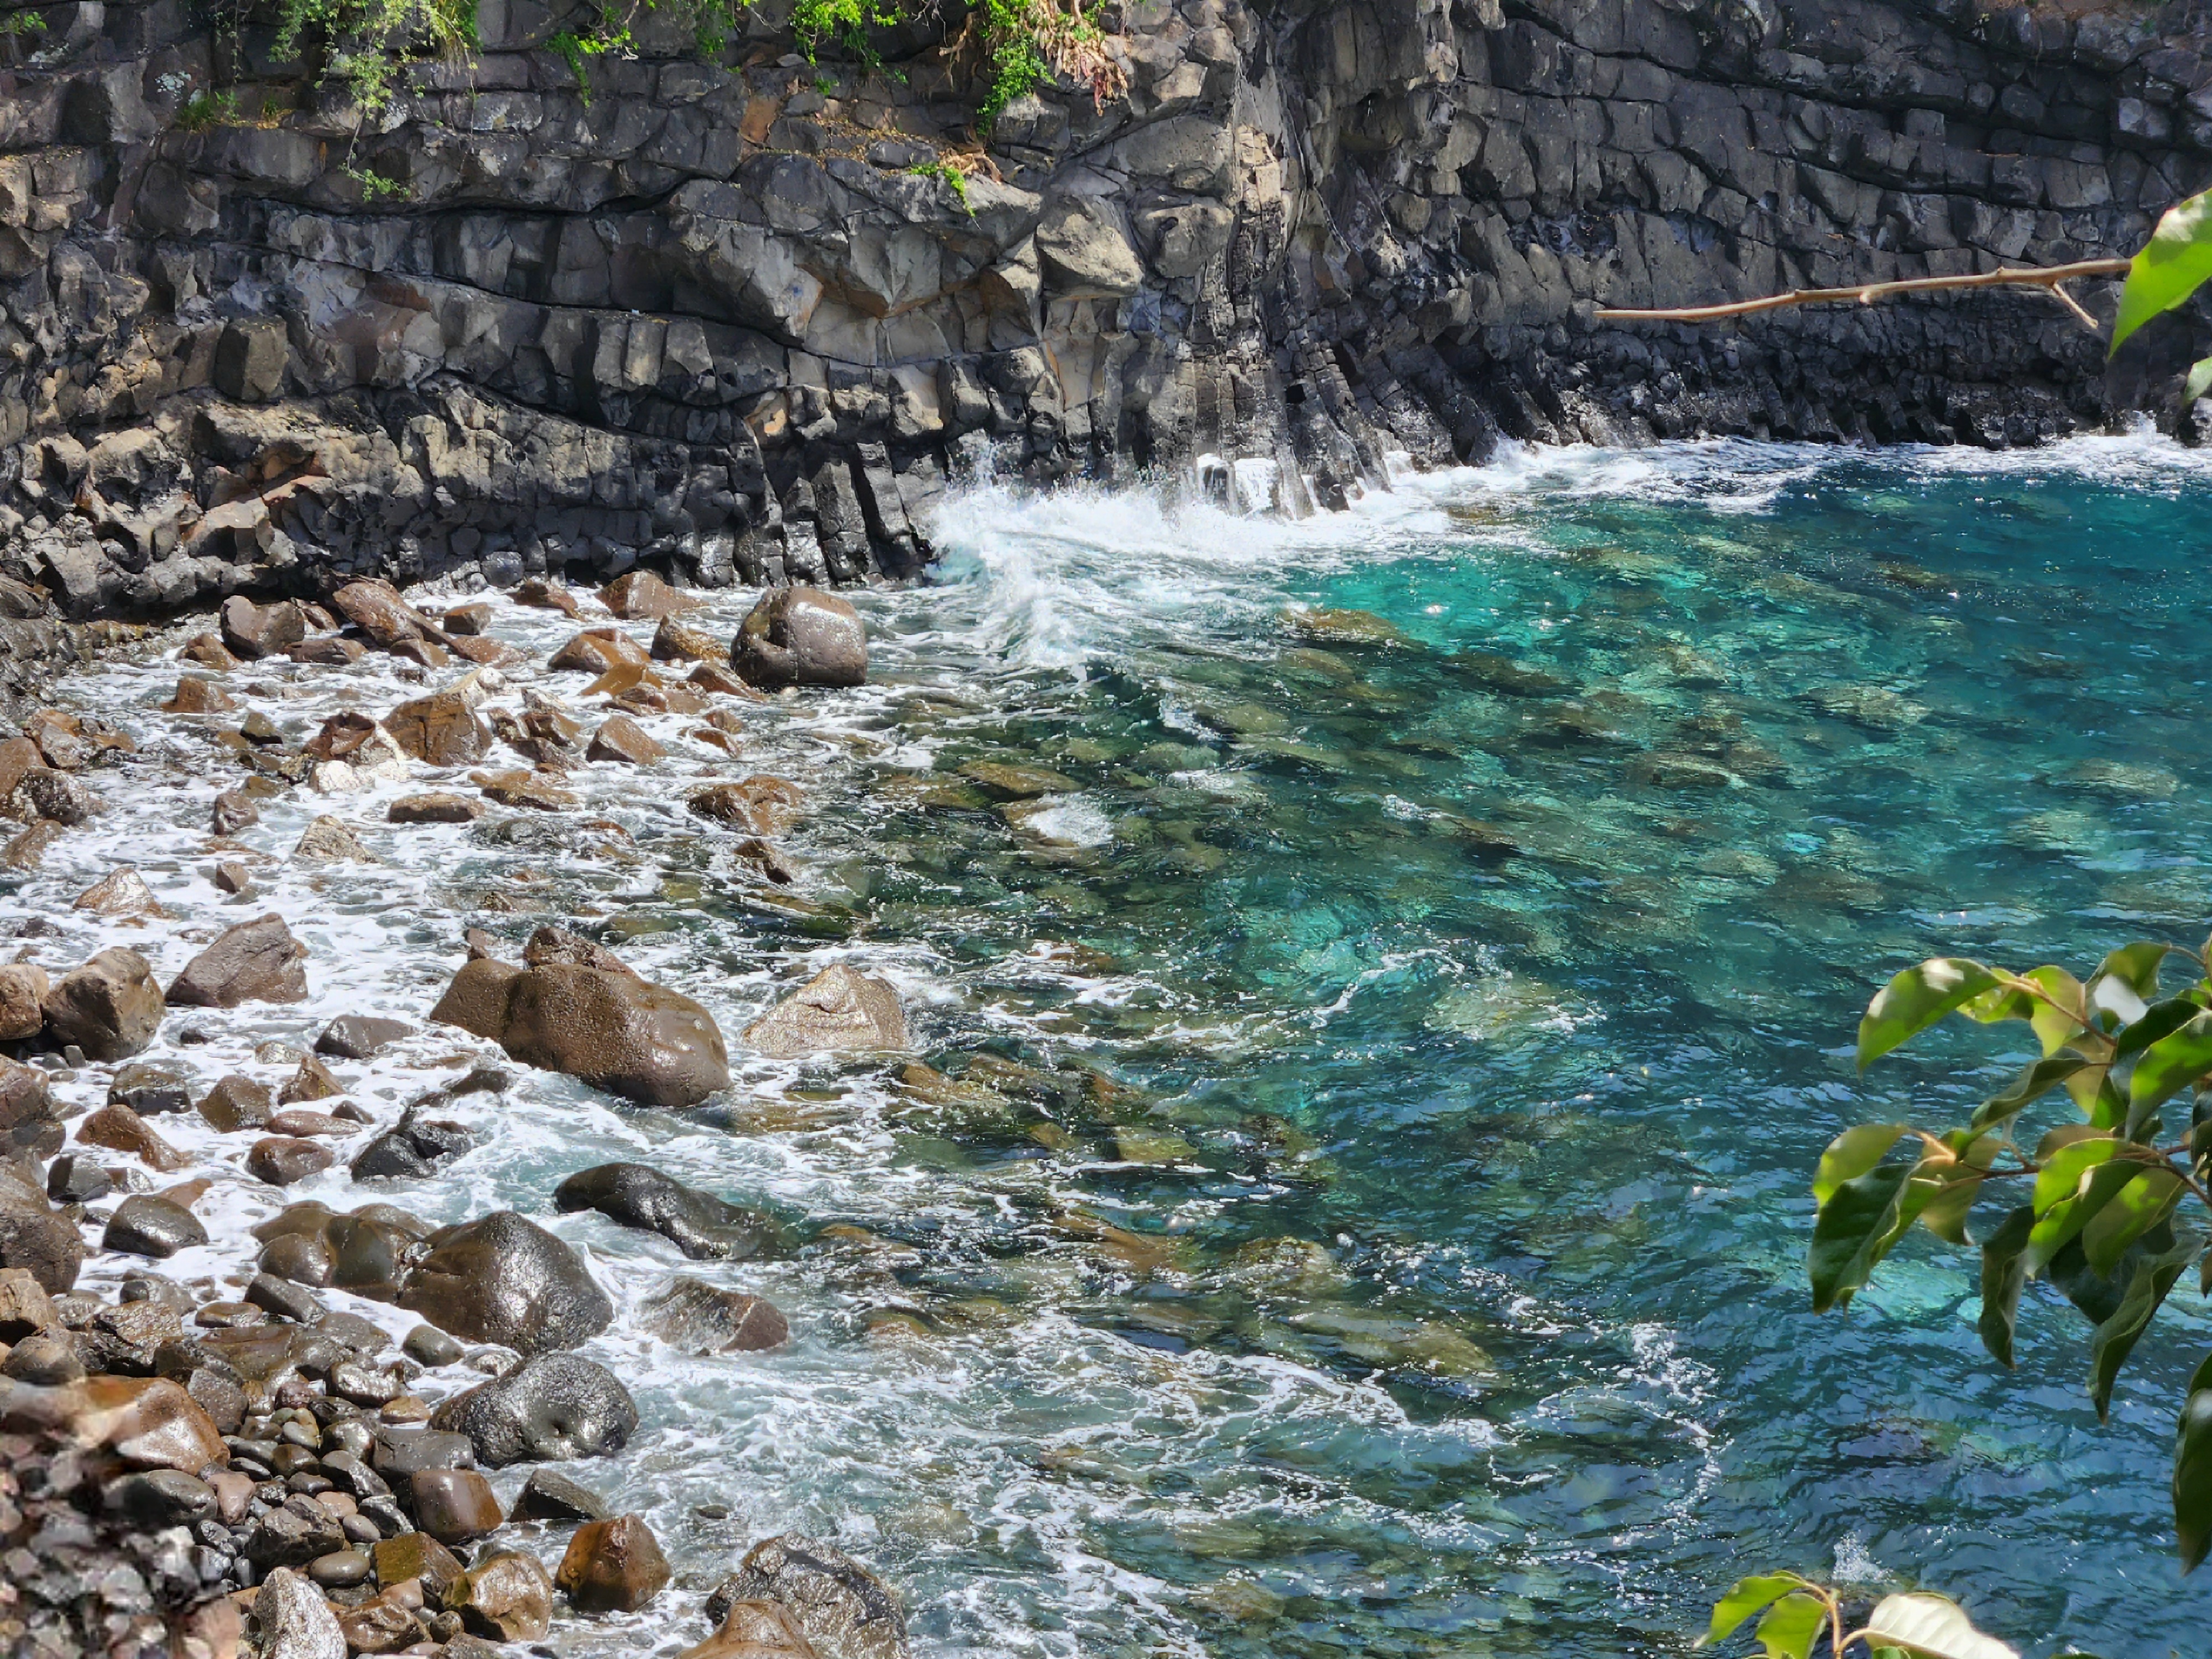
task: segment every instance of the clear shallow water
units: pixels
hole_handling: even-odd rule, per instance
[[[1709,445],[1624,456],[1559,452],[1412,485],[1346,518],[1282,527],[1122,497],[967,495],[945,514],[939,586],[861,599],[878,641],[873,685],[754,709],[736,762],[653,720],[672,757],[647,773],[589,769],[581,812],[433,829],[380,823],[399,787],[264,807],[265,894],[236,904],[207,884],[206,802],[236,775],[204,731],[157,714],[173,664],[111,665],[68,694],[138,732],[147,762],[101,781],[117,811],[58,848],[0,915],[52,914],[118,860],[137,861],[176,920],[134,928],[72,915],[31,949],[54,967],[122,939],[172,973],[220,924],[277,908],[314,951],[310,1005],[172,1018],[161,1050],[210,1081],[341,1011],[420,1014],[459,960],[461,928],[582,925],[716,1011],[742,1073],[728,1100],[694,1117],[623,1112],[542,1073],[466,1109],[486,1143],[438,1180],[366,1194],[333,1172],[293,1196],[392,1200],[441,1220],[511,1204],[583,1249],[625,1311],[590,1350],[632,1383],[644,1425],[623,1458],[570,1471],[653,1519],[680,1581],[649,1615],[563,1626],[567,1653],[670,1651],[704,1633],[696,1596],[748,1540],[796,1525],[833,1537],[902,1586],[927,1653],[1504,1656],[1680,1653],[1729,1578],[1767,1565],[1952,1587],[2030,1653],[2075,1642],[2115,1659],[2186,1651],[2212,1603],[2172,1562],[2164,1493],[2173,1405],[2212,1328],[2184,1291],[2099,1427],[2081,1388],[2086,1326],[2037,1291],[2013,1375],[1980,1356],[1969,1259],[1914,1242],[1846,1317],[1814,1318],[1801,1288],[1810,1164],[1840,1124],[1973,1091],[2002,1067],[1988,1043],[1935,1044],[1855,1080],[1847,1045],[1868,992],[1898,964],[1939,949],[2076,963],[2136,933],[2197,938],[2212,911],[2201,818],[2206,468],[2155,441],[2127,439],[2008,457]],[[545,1217],[563,1175],[628,1156],[786,1214],[807,1247],[788,1261],[703,1267],[592,1217]],[[900,984],[929,1077],[890,1066],[790,1066],[742,1055],[741,1025],[830,960],[855,960]],[[628,1312],[678,1269],[769,1294],[798,1334],[783,1354],[696,1362],[638,1335]],[[812,792],[796,893],[763,890],[680,805],[696,776],[792,776]],[[241,671],[251,703],[303,736],[343,699],[378,712],[415,690],[375,658],[359,670]],[[347,1078],[384,1118],[469,1045],[429,1031]],[[241,1178],[214,1194],[218,1241],[171,1264],[182,1278],[236,1270],[239,1229],[276,1206]],[[355,823],[385,866],[315,870],[276,863],[317,811]],[[1004,806],[960,774],[971,761],[1050,767],[1074,788]],[[1357,608],[1388,621],[1395,643],[1285,619],[1303,607]],[[571,625],[501,605],[493,631],[545,655]],[[220,1167],[243,1148],[162,1121]]]

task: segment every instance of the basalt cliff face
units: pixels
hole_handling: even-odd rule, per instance
[[[701,584],[910,578],[926,565],[932,508],[963,467],[990,465],[1036,480],[1157,475],[1296,514],[1387,484],[1395,451],[1419,467],[1485,456],[1498,440],[1632,441],[1698,433],[2021,444],[2170,398],[2185,337],[2148,340],[2126,387],[2107,377],[2097,340],[2049,295],[2031,290],[1779,314],[1724,330],[1597,324],[1594,311],[2129,252],[2212,166],[2212,39],[2197,7],[1979,10],[1972,0],[1108,0],[1097,9],[1127,91],[1049,85],[1008,106],[962,187],[945,177],[988,76],[958,1],[876,40],[884,71],[803,61],[781,0],[763,0],[712,63],[674,20],[641,13],[634,56],[591,58],[587,89],[548,41],[572,20],[559,0],[481,0],[473,57],[414,65],[392,104],[365,116],[308,49],[281,58],[275,11],[79,0],[39,11],[44,33],[7,35],[0,98],[0,570],[70,617],[160,614],[247,592],[317,592],[361,574],[506,584],[545,571],[605,576],[641,562]],[[37,596],[9,587],[29,659]]]

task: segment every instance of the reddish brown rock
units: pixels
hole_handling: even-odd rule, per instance
[[[32,869],[40,863],[45,851],[64,833],[64,826],[53,820],[40,820],[10,839],[0,852],[0,863],[16,869]]]
[[[100,1376],[88,1378],[82,1386],[84,1405],[72,1425],[82,1443],[110,1451],[127,1467],[138,1469],[173,1468],[195,1476],[205,1468],[227,1467],[230,1457],[213,1420],[179,1384],[163,1378]]]
[[[486,808],[481,799],[445,792],[434,792],[401,798],[392,802],[387,811],[387,822],[397,823],[466,823],[482,816]]]
[[[223,643],[217,635],[209,632],[196,635],[178,652],[178,659],[220,672],[226,672],[240,665],[240,660]]]
[[[697,1355],[774,1350],[788,1342],[790,1334],[787,1321],[781,1311],[763,1298],[680,1276],[641,1308],[643,1327],[672,1347]]]
[[[487,602],[477,601],[457,605],[448,610],[441,619],[441,629],[449,640],[456,636],[479,636],[486,632],[493,614],[492,608]]]
[[[32,964],[0,964],[0,1041],[20,1041],[36,1036],[44,1027],[45,1017],[42,1004],[51,987],[46,970]]]
[[[461,635],[449,637],[445,643],[452,653],[479,667],[503,668],[515,665],[527,660],[526,653],[508,644],[489,637]]]
[[[135,867],[123,865],[72,901],[72,908],[112,917],[137,916],[160,920],[167,915]]]
[[[307,639],[287,647],[284,653],[291,660],[302,664],[342,666],[359,662],[367,653],[367,647],[356,641],[332,634]]]
[[[634,570],[615,579],[599,592],[601,601],[615,616],[632,620],[664,618],[697,608],[703,601],[677,590],[651,571]]]
[[[259,821],[258,810],[251,799],[237,790],[225,790],[216,796],[211,807],[210,829],[216,836],[228,836]]]
[[[572,617],[580,614],[580,605],[574,595],[558,584],[542,578],[532,578],[520,584],[511,593],[512,601],[519,605],[537,608],[553,609]]]
[[[380,647],[389,651],[410,641],[442,643],[443,635],[429,619],[404,603],[395,588],[382,580],[356,580],[340,588],[331,599],[332,606]]]
[[[790,1612],[777,1602],[763,1600],[742,1600],[731,1602],[718,1630],[703,1642],[683,1650],[677,1659],[817,1659],[817,1650],[807,1641]]]
[[[757,775],[736,782],[714,785],[690,794],[686,803],[695,814],[754,835],[775,835],[797,821],[805,803],[805,793],[799,786],[780,778]]]
[[[90,1059],[110,1063],[142,1052],[153,1040],[166,1011],[165,999],[144,957],[128,949],[111,946],[53,985],[42,1000],[48,1033],[58,1044],[76,1043]]]
[[[586,752],[587,760],[648,766],[664,757],[664,748],[627,715],[618,714],[610,717],[595,733]]]
[[[472,1469],[437,1468],[416,1470],[410,1478],[414,1516],[418,1528],[442,1544],[452,1545],[471,1540],[497,1529],[505,1518],[491,1486],[483,1474]]]
[[[633,1612],[649,1604],[671,1579],[671,1569],[642,1516],[631,1514],[586,1522],[573,1534],[555,1576],[555,1584],[580,1612]]]
[[[503,1039],[514,983],[526,970],[514,963],[487,957],[472,958],[460,969],[428,1017],[433,1021],[454,1025],[495,1042]]]
[[[224,1133],[268,1127],[273,1112],[272,1093],[265,1084],[234,1073],[220,1079],[198,1103],[197,1110],[210,1126]]]
[[[247,1172],[274,1186],[289,1186],[328,1169],[335,1161],[335,1152],[311,1139],[279,1135],[258,1139],[248,1152],[244,1164]]]
[[[280,1103],[287,1105],[336,1097],[345,1093],[344,1085],[320,1059],[312,1054],[302,1057],[293,1076],[283,1085],[278,1097]]]
[[[179,677],[173,695],[161,706],[166,713],[190,714],[205,714],[228,712],[238,707],[236,702],[211,680],[203,676],[184,675]]]
[[[273,656],[303,640],[307,632],[306,619],[296,605],[283,601],[262,608],[241,594],[225,599],[217,615],[223,644],[235,656],[246,661]]]
[[[624,974],[560,963],[526,969],[508,988],[505,1027],[499,1038],[510,1055],[524,1063],[561,1072],[639,1103],[665,1107],[692,1106],[729,1085],[726,1053],[720,1032],[706,1008],[682,994]]]
[[[645,668],[651,661],[647,650],[635,643],[624,630],[615,626],[588,628],[570,639],[549,660],[549,668],[603,675],[621,667]]]
[[[487,799],[501,805],[550,811],[572,810],[580,804],[578,797],[541,773],[516,770],[471,773],[470,780],[479,787]]]
[[[307,951],[274,913],[232,927],[192,959],[168,989],[167,1000],[173,1005],[228,1008],[250,1001],[291,1002],[303,1000],[308,993],[304,965]]]
[[[401,703],[384,717],[383,724],[403,750],[414,758],[435,766],[468,765],[482,758],[491,746],[492,732],[463,692],[449,690]]]
[[[690,660],[702,664],[720,665],[727,660],[727,647],[705,630],[670,616],[661,620],[650,647],[650,654],[655,660],[670,661]]]
[[[742,623],[731,646],[730,665],[747,684],[775,690],[787,686],[854,686],[866,682],[868,661],[865,628],[855,608],[839,596],[811,587],[793,586],[775,589],[758,602]]]
[[[552,1607],[552,1585],[541,1563],[532,1554],[501,1552],[471,1568],[447,1593],[447,1606],[459,1613],[469,1632],[498,1642],[532,1642],[544,1638],[550,1629]]]
[[[687,683],[706,692],[738,697],[750,702],[765,702],[765,695],[746,684],[726,666],[702,663],[687,677]]]

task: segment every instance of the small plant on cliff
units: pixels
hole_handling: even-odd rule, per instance
[[[610,53],[627,58],[635,48],[634,26],[643,13],[669,12],[691,29],[696,50],[704,58],[718,58],[728,45],[738,12],[748,0],[635,0],[633,4],[602,8],[595,20],[581,29],[559,31],[547,40],[547,48],[568,64],[586,106],[592,101],[587,67],[590,58]]]
[[[832,43],[870,69],[880,65],[880,58],[867,40],[867,29],[892,27],[905,21],[908,15],[896,0],[798,0],[791,17],[791,29],[808,62],[813,62],[825,43]]]
[[[42,15],[28,10],[10,13],[0,17],[0,38],[24,37],[42,34],[46,32],[46,25]]]
[[[235,124],[240,114],[237,96],[234,90],[202,88],[193,92],[179,107],[176,118],[177,125],[189,132],[204,132],[217,126]]]
[[[980,10],[981,42],[993,70],[993,84],[978,110],[977,128],[987,132],[1008,104],[1033,89],[1050,71],[1090,85],[1097,107],[1127,91],[1127,74],[1105,52],[1105,36],[1083,9],[1081,0],[1068,0],[1068,9],[1062,10],[1057,0],[984,0]]]
[[[342,82],[364,112],[375,112],[390,103],[397,77],[404,64],[425,54],[459,61],[477,48],[476,0],[280,0],[280,25],[271,52],[279,60],[297,58],[303,40],[312,32],[319,35],[325,47],[325,80]]]
[[[915,165],[908,170],[912,175],[941,181],[950,187],[963,209],[973,217],[975,210],[969,198],[967,174],[960,167],[947,160],[941,158]]]

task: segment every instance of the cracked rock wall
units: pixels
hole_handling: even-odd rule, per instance
[[[988,80],[959,2],[877,39],[885,70],[805,63],[791,49],[784,0],[753,6],[728,51],[705,63],[672,19],[647,13],[633,58],[593,58],[586,91],[545,42],[573,18],[559,0],[481,0],[477,56],[415,66],[391,106],[365,115],[307,58],[278,60],[274,10],[207,13],[184,0],[74,0],[0,49],[0,570],[72,617],[161,615],[244,592],[318,593],[362,574],[506,584],[546,571],[603,578],[642,562],[698,584],[909,578],[927,564],[931,510],[963,468],[1169,483],[1300,515],[1388,484],[1392,467],[1484,459],[1498,441],[1635,442],[1695,434],[2015,445],[2170,403],[2197,326],[2171,319],[2107,374],[2098,342],[2046,295],[2021,291],[1784,313],[1729,328],[1598,325],[1596,306],[1669,304],[2132,252],[2163,209],[2212,178],[2212,45],[2197,6],[1978,9],[1964,0],[1110,0],[1095,9],[1129,76],[1126,96],[1049,86],[1011,105],[981,148],[968,125]]]

